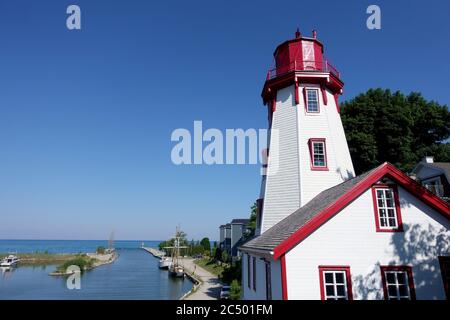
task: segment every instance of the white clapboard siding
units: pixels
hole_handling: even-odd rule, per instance
[[[381,280],[380,265],[412,265],[413,277],[417,299],[445,299],[445,295],[438,258],[439,255],[450,255],[450,221],[399,186],[399,194],[401,206],[401,215],[405,232],[376,232],[375,218],[371,190],[367,191],[296,246],[286,254],[286,269],[289,299],[320,299],[319,266],[350,266],[354,299],[384,299]]]
[[[241,297],[245,300],[266,300],[266,285],[265,262],[258,256],[254,256],[250,255],[250,267],[251,265],[250,271],[251,285],[249,289],[248,284],[247,254],[243,254],[242,261],[242,290],[243,296]],[[275,300],[282,300],[281,270],[280,260],[277,261],[271,261],[271,277],[272,299]],[[252,274],[253,270],[252,265],[253,261],[252,257],[256,257],[256,263],[257,267],[256,270],[256,292],[253,288],[253,276]]]
[[[266,186],[264,198],[263,217],[261,227],[261,232],[265,231],[300,207],[299,160],[297,123],[297,109],[293,102],[293,85],[277,92],[276,110],[273,115],[272,126],[272,130],[278,130],[278,139],[273,139],[273,133],[270,140],[269,155],[269,166],[274,163],[270,161],[277,161],[277,168],[276,172],[270,166],[268,171],[269,173],[266,179]],[[278,149],[278,159],[275,159],[276,149]]]

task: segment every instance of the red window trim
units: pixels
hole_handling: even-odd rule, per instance
[[[326,139],[324,138],[310,138],[308,143],[309,145],[310,156],[311,166],[311,170],[316,171],[329,171],[328,165],[327,152],[326,143]],[[322,166],[315,166],[314,163],[313,144],[315,142],[323,142],[324,144],[324,152],[325,166],[321,167]]]
[[[319,114],[321,110],[319,95],[319,89],[317,88],[309,88],[305,87],[304,90],[305,111],[306,113],[311,114]],[[318,110],[319,111],[308,111],[308,101],[307,92],[312,90],[316,91]]]
[[[393,184],[374,184],[372,187],[372,193],[374,213],[376,228],[376,232],[403,232],[403,228],[401,211],[399,197],[398,189],[397,185]],[[384,228],[386,229],[381,228],[379,220],[378,206],[376,194],[376,189],[392,189],[394,194],[394,199],[396,212],[397,224],[398,224],[397,228]]]
[[[412,268],[413,267],[409,266],[399,265],[401,266],[380,266],[382,282],[383,287],[384,299],[388,301],[388,295],[386,279],[385,274],[386,271],[404,271],[407,273],[409,290],[411,300],[416,300],[415,290],[413,278]]]
[[[447,275],[445,269],[444,264],[447,260],[447,263],[450,263],[450,256],[440,256],[438,257],[441,271],[442,281],[443,279],[443,284],[447,300],[449,300],[450,302],[450,289],[449,285],[447,281],[447,277],[449,277],[450,275]]]
[[[319,266],[320,291],[321,296],[321,300],[326,300],[325,288],[324,279],[324,271],[345,271],[346,277],[347,292],[347,296],[348,300],[353,300],[352,284],[351,277],[350,266]]]

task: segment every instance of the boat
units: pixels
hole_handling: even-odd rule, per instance
[[[169,267],[168,266],[169,276],[176,277],[184,277],[185,273],[184,272],[184,268],[180,263],[179,259],[180,255],[180,249],[183,248],[188,248],[185,246],[180,246],[181,234],[181,233],[177,227],[177,229],[176,234],[174,240],[174,246],[172,247],[165,247],[172,249],[172,252],[171,263]]]
[[[177,266],[173,266],[169,267],[169,275],[173,277],[184,277],[184,268],[180,265],[175,265]]]
[[[13,255],[11,254],[6,257],[0,262],[0,267],[13,267],[17,265],[20,260],[16,255]]]
[[[163,258],[162,256],[159,262],[159,268],[162,269],[167,269],[171,266],[172,262],[171,258],[163,256]]]

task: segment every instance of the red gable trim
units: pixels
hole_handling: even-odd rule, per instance
[[[393,180],[426,204],[438,211],[445,217],[450,219],[450,205],[429,191],[417,182],[413,180],[401,171],[389,163],[386,162],[377,168],[343,195],[335,202],[323,210],[302,227],[276,247],[273,255],[274,259],[277,259],[311,234],[335,215],[351,202],[367,190],[375,183],[383,177],[386,176]]]

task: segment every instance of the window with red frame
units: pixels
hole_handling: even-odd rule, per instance
[[[398,193],[398,190],[396,186],[389,186],[375,185],[372,189],[374,207],[376,224],[376,228],[378,232],[389,232],[402,231],[402,223],[401,216]]]
[[[450,300],[450,256],[440,256],[439,259],[442,277],[447,300]]]
[[[384,296],[386,300],[415,300],[415,291],[413,282],[412,271],[411,267],[403,266],[382,266],[381,268]]]
[[[309,113],[319,113],[320,111],[318,90],[316,89],[306,89],[306,111]]]
[[[327,158],[326,149],[326,143],[325,139],[319,138],[313,138],[309,140],[309,144],[311,159],[311,168],[314,170],[328,170]]]
[[[321,296],[322,300],[352,300],[352,291],[351,282],[350,267],[334,266],[323,266],[319,267],[320,279],[320,284]]]

